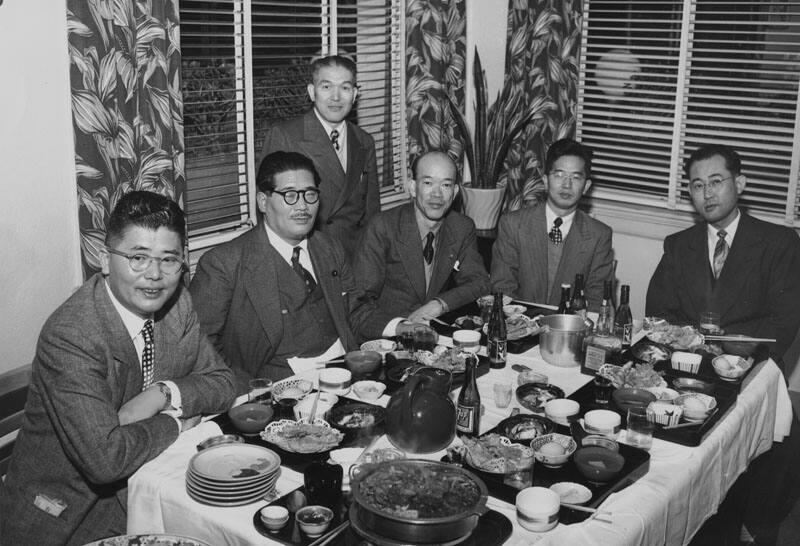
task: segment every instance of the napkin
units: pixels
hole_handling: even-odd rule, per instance
[[[299,374],[322,367],[320,363],[328,361],[342,356],[346,352],[339,338],[337,341],[324,353],[318,356],[309,358],[297,357],[290,357],[287,361],[292,370],[295,374]]]

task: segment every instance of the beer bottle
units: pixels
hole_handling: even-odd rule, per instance
[[[491,368],[496,369],[504,368],[506,364],[507,344],[507,335],[505,319],[502,308],[503,292],[498,292],[494,294],[494,302],[489,324],[487,330],[487,352],[489,359]]]
[[[557,312],[559,314],[572,314],[570,306],[570,295],[571,285],[567,284],[561,284],[561,297],[559,306]]]
[[[620,303],[616,311],[615,324],[622,332],[622,341],[623,349],[630,347],[633,333],[633,319],[629,304],[630,292],[630,285],[621,285]]]
[[[579,273],[575,277],[574,288],[570,305],[571,305],[572,313],[580,316],[585,319],[587,311],[587,303],[584,291],[584,275]]]
[[[465,381],[458,398],[457,405],[456,429],[459,433],[472,436],[478,436],[480,427],[481,407],[480,395],[478,390],[476,378],[477,374],[476,368],[478,360],[477,355],[469,354],[466,360]]]
[[[615,314],[612,299],[612,281],[604,281],[604,292],[596,328],[597,333],[603,335],[613,335],[614,331],[614,322]]]

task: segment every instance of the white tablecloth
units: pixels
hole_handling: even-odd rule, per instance
[[[754,458],[769,449],[773,440],[780,441],[788,434],[791,423],[791,406],[784,378],[778,367],[770,359],[751,373],[736,403],[707,436],[700,446],[693,448],[654,439],[649,472],[629,487],[608,497],[601,508],[612,513],[610,524],[591,518],[579,524],[560,525],[550,532],[538,534],[524,530],[516,523],[514,506],[491,497],[488,506],[505,514],[514,523],[514,533],[506,544],[579,544],[596,545],[683,544],[688,543],[706,519],[714,514],[729,488]],[[138,471],[129,481],[128,508],[128,533],[171,533],[195,537],[211,544],[267,544],[272,542],[258,533],[252,525],[253,514],[267,503],[262,501],[241,507],[221,508],[202,505],[189,498],[185,490],[184,476],[189,461],[201,440],[220,433],[218,426],[210,421],[181,435],[174,445]],[[497,380],[517,381],[510,364],[522,363],[548,376],[551,383],[558,385],[569,395],[590,380],[576,369],[554,367],[541,360],[537,347],[523,355],[509,355],[509,365],[503,370],[493,370],[478,381],[482,400],[486,408],[481,425],[482,432],[492,428],[518,404],[515,399],[510,408],[500,409],[493,404],[492,384]],[[284,468],[277,486],[280,495],[302,485],[302,475]]]

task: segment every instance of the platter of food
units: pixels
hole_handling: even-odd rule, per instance
[[[345,435],[331,426],[325,421],[318,419],[312,424],[284,419],[270,423],[260,434],[262,439],[279,447],[288,452],[305,454],[325,452],[339,445]]]
[[[696,328],[688,325],[684,326],[672,325],[666,322],[655,325],[646,335],[649,340],[669,347],[674,350],[691,351],[700,347],[704,344],[704,338]]]
[[[207,543],[191,538],[177,535],[159,534],[142,534],[138,535],[128,535],[106,538],[86,544],[85,546],[207,546]]]
[[[608,364],[604,364],[598,371],[598,375],[604,376],[610,380],[615,388],[660,388],[667,387],[667,383],[663,376],[663,372],[656,371],[653,364],[641,363],[628,363],[623,366],[619,366]]]
[[[483,319],[479,316],[475,315],[465,315],[457,318],[454,322],[455,327],[460,329],[477,330],[482,327],[484,323]]]
[[[565,394],[563,390],[555,385],[543,383],[527,383],[517,387],[516,392],[517,399],[522,406],[534,412],[542,412],[546,403],[554,399],[564,398]]]
[[[418,362],[423,365],[444,369],[453,373],[463,373],[466,369],[466,359],[469,353],[465,353],[457,348],[449,348],[438,344],[433,351],[417,351],[415,355]]]
[[[461,438],[466,450],[466,455],[465,459],[468,465],[480,471],[495,474],[503,474],[526,469],[531,467],[534,461],[534,452],[530,447],[511,442],[508,438],[496,433],[490,433],[478,438],[465,437]]]

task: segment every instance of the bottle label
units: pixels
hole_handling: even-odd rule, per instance
[[[599,370],[602,365],[605,364],[607,353],[605,349],[591,345],[586,346],[585,363],[585,368],[595,371]]]
[[[627,323],[623,325],[623,336],[622,341],[623,345],[630,345],[632,340],[633,331],[633,327],[632,323]]]
[[[506,340],[494,339],[489,339],[487,346],[487,352],[489,359],[491,368],[500,368],[505,366],[507,354],[507,344]]]
[[[459,404],[457,409],[456,424],[456,430],[463,433],[476,434],[478,433],[475,426],[476,407],[468,406]]]

